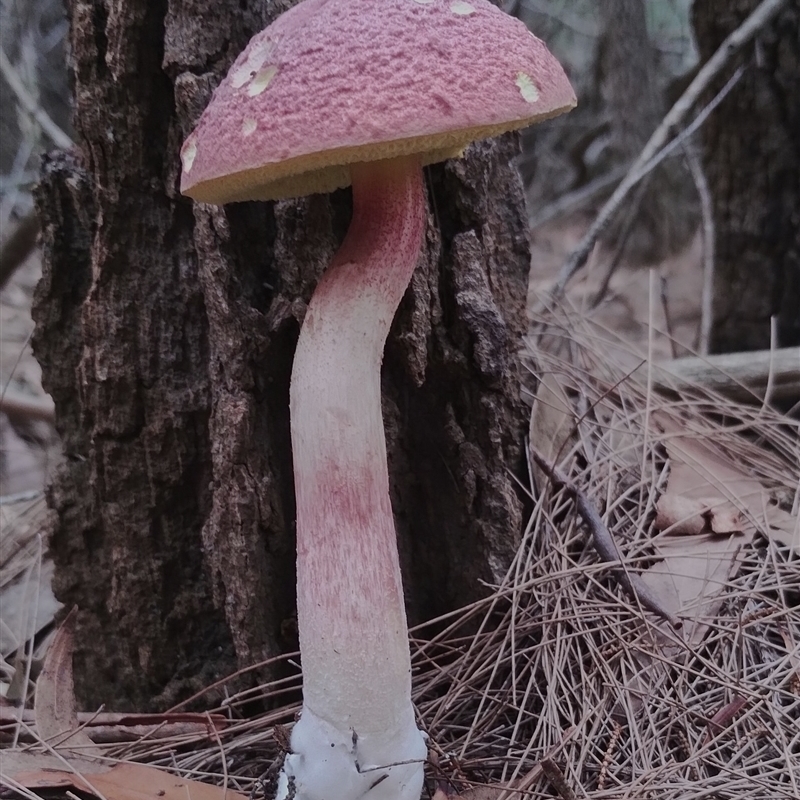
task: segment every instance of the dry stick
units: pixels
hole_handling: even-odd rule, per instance
[[[744,697],[737,694],[732,701],[724,706],[716,712],[712,718],[708,720],[708,729],[702,746],[705,746],[715,737],[721,733],[727,728],[742,709],[746,707],[749,701]]]
[[[712,323],[712,309],[715,255],[715,231],[711,193],[705,173],[697,153],[690,143],[684,143],[686,159],[700,202],[702,225],[702,244],[703,282],[701,300],[701,317],[699,334],[698,351],[701,356],[708,356]]]
[[[573,725],[564,731],[559,742],[550,747],[539,762],[525,774],[515,780],[513,784],[502,788],[496,800],[510,800],[530,791],[534,784],[539,780],[544,772],[541,761],[551,759],[562,751],[579,730],[578,726]],[[529,742],[526,748],[526,754],[533,743]]]
[[[678,395],[695,391],[700,387],[739,402],[763,404],[765,397],[770,396],[774,400],[789,400],[800,399],[800,347],[722,354],[703,357],[687,357],[657,363],[653,372],[653,385],[661,391]]]
[[[35,489],[37,490],[29,490],[7,495],[0,495],[0,506],[32,501],[44,496],[43,490]],[[0,720],[2,720],[2,710],[0,710]]]
[[[555,488],[562,489],[574,500],[579,514],[590,530],[595,548],[603,561],[622,564],[622,556],[610,532],[595,508],[583,492],[556,467],[548,462],[531,442],[530,447],[531,455],[538,465],[549,477]],[[624,567],[614,568],[614,574],[619,581],[642,606],[667,621],[675,628],[680,628],[683,622],[665,609],[658,597],[638,576],[627,572]]]
[[[0,411],[4,413],[11,418],[22,420],[39,420],[53,424],[55,419],[54,404],[49,396],[34,396],[17,391],[6,386],[0,394]]]
[[[601,302],[607,293],[612,277],[621,263],[625,248],[641,210],[641,205],[649,183],[650,174],[642,182],[629,209],[620,231],[616,250],[611,259],[601,283],[589,306],[590,310],[596,308]]]
[[[532,230],[537,228],[552,220],[577,209],[587,204],[613,184],[617,183],[625,176],[631,164],[624,164],[594,179],[581,187],[568,192],[560,196],[532,216],[529,221],[529,225]]]
[[[571,277],[584,265],[595,243],[631,189],[643,176],[649,163],[666,144],[670,136],[682,121],[712,81],[729,62],[733,56],[759,32],[786,4],[788,0],[763,0],[742,25],[729,35],[698,73],[684,93],[672,107],[650,138],[624,179],[603,207],[589,230],[563,267],[555,283],[538,312],[550,306],[551,302],[562,294]]]
[[[25,86],[2,48],[0,48],[0,73],[6,81],[22,107],[39,125],[43,131],[57,147],[64,149],[70,149],[73,145],[72,139],[57,125],[47,113],[36,101]]]
[[[627,173],[626,182],[630,177],[630,182],[626,190],[619,195],[617,202],[613,203],[617,191],[621,191],[624,181],[619,185],[612,196],[601,210],[594,224],[583,240],[585,244],[594,230],[594,235],[588,245],[582,261],[567,275],[566,271],[570,261],[563,267],[556,282],[545,297],[533,311],[539,314],[548,307],[553,299],[563,293],[567,283],[576,272],[584,265],[598,238],[603,233],[631,190],[699,129],[709,116],[736,85],[744,73],[744,67],[740,66],[717,94],[697,115],[692,122],[658,152],[634,174],[635,164]],[[576,257],[581,248],[580,244],[571,258]]]
[[[577,800],[576,794],[567,783],[566,779],[563,773],[556,763],[549,758],[545,758],[540,762],[543,771],[548,780],[558,793],[564,800]]]

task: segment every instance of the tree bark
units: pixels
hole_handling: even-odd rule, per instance
[[[747,65],[742,79],[704,126],[705,166],[714,202],[716,256],[711,351],[718,352],[761,349],[770,347],[770,317],[777,316],[778,341],[773,344],[784,347],[800,344],[800,150],[800,7],[790,2],[739,60]],[[699,0],[694,4],[693,17],[701,59],[705,61],[758,4],[756,0]]]
[[[147,0],[68,0],[78,152],[49,157],[38,193],[44,244],[44,275],[36,296],[36,348],[68,456],[48,491],[55,518],[51,540],[59,599],[80,607],[76,649],[77,691],[83,706],[163,708],[234,668],[269,658],[294,647],[294,509],[288,417],[288,386],[294,347],[312,289],[345,234],[350,212],[349,191],[271,204],[195,205],[178,194],[179,150],[216,85],[249,37],[292,4]],[[518,152],[518,138],[511,135],[471,147],[466,158],[428,169],[429,214],[425,255],[395,319],[384,359],[382,386],[392,491],[410,620],[421,620],[475,599],[502,576],[520,538],[523,506],[512,476],[522,470],[525,411],[520,399],[518,347],[526,325],[524,305],[529,258],[521,182],[510,161]]]
[[[647,29],[644,0],[605,0],[597,5],[602,27],[599,57],[600,88],[610,128],[613,164],[630,163],[637,157],[664,116],[665,105],[662,91],[657,84],[655,54]],[[614,247],[623,247],[631,263],[653,263],[686,245],[693,229],[693,210],[686,172],[679,163],[671,162],[660,165],[645,181],[629,202],[630,206],[611,227],[606,237]]]

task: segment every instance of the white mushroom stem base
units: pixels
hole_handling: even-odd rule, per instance
[[[291,388],[291,423],[297,506],[298,623],[303,672],[303,710],[290,738],[293,752],[285,758],[278,798],[307,800],[420,800],[426,744],[414,721],[407,627],[394,523],[390,501],[386,449],[381,410],[380,371],[385,341],[393,318],[419,257],[426,221],[422,170],[414,159],[397,160],[352,166],[353,220],[344,242],[318,285],[307,312],[296,351]]]

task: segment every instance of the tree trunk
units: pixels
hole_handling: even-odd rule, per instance
[[[714,352],[762,349],[770,346],[770,318],[777,315],[778,346],[800,345],[800,138],[800,7],[790,2],[738,61],[746,65],[744,76],[704,126],[705,165],[714,203],[716,259],[711,347]],[[705,61],[758,4],[757,0],[697,0],[692,11],[701,59]]]
[[[602,25],[599,59],[600,87],[610,127],[612,164],[631,163],[639,154],[665,114],[663,94],[657,83],[655,53],[647,31],[645,0],[605,0],[597,6]],[[653,263],[686,245],[694,226],[690,188],[685,170],[675,161],[660,165],[644,182],[630,203],[630,208],[613,223],[606,237],[614,247],[624,247],[631,263]]]
[[[288,417],[288,386],[294,347],[311,290],[343,237],[349,218],[349,191],[272,204],[195,205],[178,194],[179,149],[217,84],[249,37],[292,4],[286,0],[263,3],[144,0],[68,0],[78,153],[51,155],[37,197],[43,227],[44,275],[36,296],[36,347],[68,457],[50,486],[57,596],[80,609],[75,662],[79,699],[86,706],[163,708],[238,666],[249,665],[294,647],[294,509]],[[472,146],[465,158],[427,170],[430,211],[425,258],[404,298],[387,345],[382,378],[392,491],[410,619],[418,621],[473,600],[504,573],[521,534],[522,506],[512,475],[521,471],[525,412],[520,400],[518,347],[526,326],[524,306],[529,258],[521,182],[510,161],[519,151],[516,135]]]
[[[662,105],[655,79],[655,60],[647,29],[644,0],[607,0],[597,7],[602,23],[602,34],[600,64],[602,92],[611,120],[613,147],[622,158],[628,161],[637,156],[663,115]]]

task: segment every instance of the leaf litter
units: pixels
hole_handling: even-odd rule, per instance
[[[498,800],[568,796],[622,800],[693,800],[697,797],[774,799],[800,797],[800,552],[798,530],[800,439],[797,421],[769,408],[742,406],[700,386],[677,399],[654,394],[633,373],[642,371],[642,356],[608,331],[565,307],[549,312],[535,347],[529,349],[530,372],[541,381],[531,422],[531,441],[596,511],[618,548],[618,564],[602,561],[567,485],[553,485],[542,469],[529,464],[530,517],[505,579],[481,601],[412,630],[414,697],[421,722],[431,738],[426,797]],[[279,659],[284,676],[266,685],[240,688],[261,664],[209,687],[189,702],[228,722],[205,730],[99,745],[103,763],[121,765],[86,777],[157,767],[185,780],[229,785],[227,796],[264,797],[262,778],[281,755],[284,726],[290,726],[299,707],[300,675],[295,652]],[[647,583],[683,625],[677,630],[642,605],[614,575],[621,569]],[[94,786],[110,800],[128,800],[121,778]],[[247,713],[260,700],[268,710],[255,717]],[[40,759],[57,758],[41,745],[34,755]],[[80,754],[65,761],[85,767]]]

